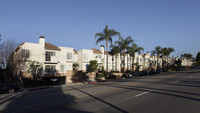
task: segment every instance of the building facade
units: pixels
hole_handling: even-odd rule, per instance
[[[99,68],[99,70],[103,70],[101,69],[107,70],[107,54],[108,56],[108,71],[116,71],[121,72],[123,68],[125,71],[128,70],[134,71],[136,67],[132,68],[134,63],[138,63],[140,66],[140,71],[144,70],[155,69],[157,68],[157,65],[162,67],[163,66],[163,62],[165,59],[165,62],[171,65],[174,64],[177,59],[176,57],[168,58],[163,57],[151,56],[149,53],[145,54],[139,54],[135,53],[135,57],[134,58],[128,54],[126,52],[125,56],[119,53],[115,55],[113,55],[109,52],[105,52],[105,50],[104,46],[101,46],[99,50],[94,48],[92,49],[82,49],[78,51],[77,52],[74,48],[66,47],[58,47],[49,43],[45,43],[45,38],[44,36],[40,36],[39,41],[39,43],[33,43],[25,42],[17,47],[17,48],[13,54],[14,55],[13,59],[13,63],[16,65],[15,71],[16,75],[21,74],[25,77],[31,77],[30,72],[30,66],[32,62],[36,62],[37,66],[37,72],[39,69],[39,75],[43,77],[45,76],[49,77],[54,76],[66,76],[69,82],[71,77],[73,73],[73,66],[74,62],[79,64],[78,70],[81,71],[85,72],[87,71],[87,67],[89,64],[90,60],[97,60]],[[186,59],[182,59],[182,65],[185,66],[191,66],[192,64],[190,60]],[[23,63],[19,63],[20,60]],[[14,62],[18,62],[18,63],[19,64],[15,63]],[[158,64],[157,63],[157,59],[158,60]]]

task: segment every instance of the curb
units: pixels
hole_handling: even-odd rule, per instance
[[[51,86],[46,86],[48,87],[43,87],[33,88],[29,88],[28,91],[31,91],[43,89],[48,89],[53,87]]]
[[[44,86],[46,87],[41,87],[31,88],[27,88],[28,91],[32,91],[46,89],[53,88],[56,86]],[[86,83],[91,84],[102,82],[107,82],[117,80],[121,80],[119,79],[108,79],[106,80],[94,81],[84,83],[86,84]],[[85,84],[83,83],[79,83],[81,84],[73,84],[59,85],[62,87],[63,86],[67,86],[76,85]]]
[[[98,83],[100,81],[91,81],[93,82],[88,82],[88,84]]]
[[[102,80],[89,82],[87,83],[90,84],[102,82],[108,82],[116,80],[121,80],[119,79],[108,79],[106,80]]]

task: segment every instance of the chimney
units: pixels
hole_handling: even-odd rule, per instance
[[[45,37],[44,36],[40,36],[39,41],[39,45],[44,48],[45,46]]]
[[[147,52],[147,55],[150,56],[149,52]]]
[[[104,45],[102,45],[100,47],[100,51],[104,54],[105,49],[104,51]]]

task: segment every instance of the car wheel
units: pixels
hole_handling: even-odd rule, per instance
[[[9,89],[8,92],[10,93],[14,93],[15,90],[13,89]]]

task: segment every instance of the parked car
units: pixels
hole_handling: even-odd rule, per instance
[[[143,76],[143,73],[141,72],[136,71],[134,72],[128,73],[130,74],[134,77],[141,76]]]
[[[144,75],[148,75],[147,76],[149,75],[149,71],[145,70],[146,71],[142,71],[143,76]]]
[[[128,73],[127,74],[123,74],[122,77],[123,78],[132,78],[133,77],[132,74]]]
[[[19,90],[20,89],[19,86],[13,83],[9,82],[0,82],[0,92],[3,93],[13,93]]]
[[[150,72],[149,70],[149,75],[158,74],[159,74],[163,71],[159,70],[158,71],[156,70],[151,70]]]

